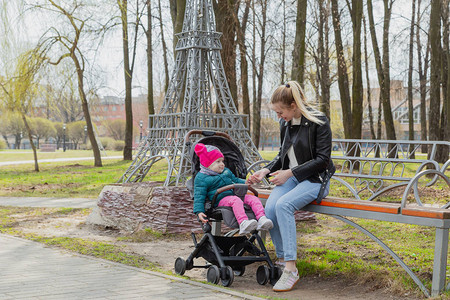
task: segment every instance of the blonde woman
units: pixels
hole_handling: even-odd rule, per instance
[[[329,193],[329,179],[333,175],[335,168],[331,159],[332,135],[329,122],[325,115],[309,105],[299,84],[293,80],[277,88],[271,97],[271,107],[280,119],[281,148],[278,154],[269,164],[249,177],[249,183],[256,183],[262,180],[265,176],[269,177],[270,182],[276,185],[267,201],[265,208],[267,217],[272,220],[274,227],[269,231],[273,241],[278,259],[277,263],[285,267],[283,273],[278,282],[274,285],[273,290],[279,292],[290,291],[299,280],[298,270],[296,266],[297,252],[296,227],[294,212],[303,208],[314,200],[319,201]]]

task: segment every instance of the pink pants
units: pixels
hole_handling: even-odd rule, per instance
[[[218,206],[223,206],[232,207],[233,212],[239,224],[243,221],[249,219],[245,213],[244,204],[249,205],[254,213],[257,219],[265,215],[264,209],[261,202],[259,198],[253,195],[247,194],[243,202],[238,196],[231,195],[233,196],[227,196],[220,200]]]

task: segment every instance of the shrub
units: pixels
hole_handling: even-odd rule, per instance
[[[7,144],[5,140],[4,142],[4,139],[0,139],[0,149],[6,149],[7,148]]]
[[[112,150],[114,146],[115,140],[113,138],[107,137],[102,137],[101,136],[100,141],[102,144],[104,149],[107,150]]]
[[[115,140],[113,144],[113,150],[118,151],[122,151],[124,149],[125,143],[124,141],[120,140]]]

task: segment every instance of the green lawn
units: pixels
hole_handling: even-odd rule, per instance
[[[64,153],[62,149],[60,149],[54,152],[43,152],[37,151],[38,159],[49,159],[68,158],[89,157],[93,157],[93,154],[91,150],[68,150]],[[0,150],[0,162],[23,161],[34,160],[34,158],[32,150]],[[106,154],[108,156],[121,156],[123,151],[107,151]],[[101,155],[104,156],[104,153]]]

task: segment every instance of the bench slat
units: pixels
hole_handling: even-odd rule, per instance
[[[344,198],[331,197],[327,197],[321,200],[321,204],[317,204],[315,200],[310,204],[315,205],[334,207],[353,209],[360,210],[386,213],[395,214],[400,214],[400,204],[374,202],[362,200],[355,200]]]
[[[445,209],[430,207],[421,207],[407,206],[400,211],[404,215],[421,217],[439,219],[450,219],[450,211]]]

